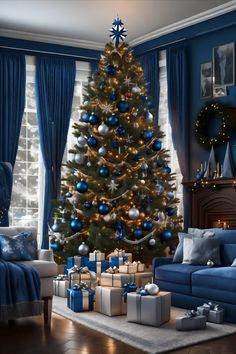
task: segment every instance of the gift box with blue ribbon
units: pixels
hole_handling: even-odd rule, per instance
[[[201,329],[205,329],[206,327],[206,321],[207,319],[205,315],[200,315],[200,313],[198,311],[192,310],[185,313],[184,316],[177,317],[176,320],[176,330],[183,331],[194,330]]]
[[[210,302],[206,303],[205,303],[201,306],[197,307],[197,312],[198,310],[199,314],[207,316],[206,317],[208,322],[219,324],[224,322],[224,320],[225,310],[218,305],[219,304],[214,304]]]
[[[133,282],[128,282],[130,283],[126,283],[123,285],[124,289],[123,295],[124,299],[124,302],[127,302],[127,294],[132,292],[136,292],[137,288],[136,284]]]
[[[88,259],[88,257],[82,256],[75,256],[71,257],[67,257],[67,263],[66,267],[68,267],[65,269],[69,269],[71,268],[75,265],[79,267],[84,267],[85,265],[85,263]]]
[[[128,261],[128,257],[126,256],[122,257],[118,257],[114,256],[112,257],[110,257],[110,267],[112,267],[117,266],[115,267],[119,268],[119,266],[124,264],[124,262]]]
[[[101,273],[106,271],[109,267],[110,266],[108,261],[90,261],[86,260],[85,262],[85,266],[89,268],[88,269],[98,274],[102,274]]]
[[[86,285],[87,284],[83,285],[79,284],[81,285],[75,285],[71,288],[67,289],[67,306],[72,310],[75,312],[92,311],[93,311],[95,291],[91,289],[86,287]]]

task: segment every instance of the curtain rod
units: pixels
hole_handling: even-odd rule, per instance
[[[28,52],[36,53],[49,54],[63,56],[68,56],[66,57],[81,59],[98,61],[99,59],[94,58],[90,57],[82,56],[78,56],[71,54],[66,54],[54,52],[38,50],[29,49],[14,47],[0,45],[0,48],[15,50],[23,51]]]

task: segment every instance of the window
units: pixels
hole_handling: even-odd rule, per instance
[[[167,78],[166,55],[166,51],[161,51],[159,59],[159,75],[160,91],[159,114],[159,124],[161,129],[165,134],[163,141],[163,147],[169,150],[170,160],[169,166],[170,166],[172,171],[176,174],[176,197],[179,198],[180,202],[178,206],[178,211],[180,215],[183,215],[183,187],[181,183],[182,181],[182,176],[179,165],[176,151],[174,148],[172,140],[172,132],[168,117],[168,113]]]
[[[44,175],[44,166],[39,145],[38,125],[37,118],[35,92],[35,57],[31,56],[26,56],[26,99],[24,115],[23,116],[18,149],[14,170],[11,206],[9,212],[9,222],[11,226],[33,226],[38,227],[39,243],[41,238],[41,228],[43,216]],[[89,63],[81,62],[76,62],[76,74],[74,94],[72,109],[71,120],[69,129],[67,146],[65,150],[66,152],[64,156],[65,161],[69,158],[68,151],[74,144],[72,132],[72,124],[79,119],[79,108],[82,102],[82,96],[85,84],[87,83],[89,72]]]

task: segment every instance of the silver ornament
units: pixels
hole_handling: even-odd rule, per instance
[[[106,215],[105,215],[103,219],[104,219],[105,222],[110,222],[111,220],[111,216],[112,215],[108,214]]]
[[[138,186],[136,185],[134,185],[131,187],[132,191],[136,191],[138,188]]]
[[[172,192],[167,192],[167,194],[166,194],[169,199],[173,199],[174,197],[174,193]]]
[[[83,256],[87,254],[89,250],[89,247],[84,243],[86,242],[82,242],[82,243],[78,248],[78,250],[79,254]]]
[[[148,294],[153,295],[157,295],[159,291],[159,287],[156,284],[152,283],[150,284],[146,284],[144,288],[148,293]]]
[[[134,86],[134,88],[133,86],[131,90],[134,94],[135,93],[139,94],[141,92],[141,88],[137,87],[139,86]]]
[[[214,262],[212,260],[208,260],[207,263],[208,268],[209,267],[213,267],[214,266]]]
[[[146,117],[146,121],[148,122],[152,122],[154,117],[153,118],[153,114],[151,112],[147,112]]]
[[[102,123],[102,124],[98,126],[98,130],[99,134],[104,135],[106,135],[108,133],[109,129],[109,128],[106,124]]]
[[[87,145],[85,144],[87,143],[85,137],[82,135],[80,135],[77,139],[78,144],[81,146]]]
[[[78,153],[76,154],[74,159],[77,164],[82,165],[84,164],[86,160],[86,156],[84,154]]]
[[[156,242],[155,238],[150,238],[149,241],[149,245],[151,246],[155,246],[156,244]]]
[[[89,83],[91,87],[92,85],[92,88],[95,84],[95,82],[94,81],[90,81]]]
[[[90,161],[87,162],[87,167],[91,167],[91,165],[92,165]]]
[[[139,216],[139,210],[137,208],[133,207],[129,210],[128,214],[130,218],[130,219],[134,220],[138,218]]]
[[[106,155],[107,151],[107,149],[103,146],[99,148],[98,151],[99,155],[104,156]]]

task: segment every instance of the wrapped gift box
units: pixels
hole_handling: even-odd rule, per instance
[[[105,287],[101,286],[97,286],[96,289],[96,294],[95,311],[102,313],[108,316],[112,316],[123,315],[127,313],[127,306],[124,300],[124,298],[123,294],[124,290],[123,288]]]
[[[123,288],[124,284],[131,282],[134,282],[134,274],[127,274],[113,273],[115,274],[107,273],[102,273],[101,276],[100,282],[101,286],[114,287]]]
[[[127,320],[130,322],[134,322],[138,323],[157,327],[166,322],[170,321],[171,293],[167,292],[159,292],[159,294],[154,296],[149,295],[141,296],[140,294],[132,293],[127,293]]]
[[[95,292],[91,289],[77,289],[74,287],[75,288],[71,288],[67,289],[67,306],[72,310],[75,312],[92,311],[93,311],[94,297]]]
[[[59,275],[53,279],[53,293],[55,296],[64,297],[66,298],[67,296],[67,288],[69,288],[69,281],[67,276],[63,275]]]
[[[72,288],[75,284],[79,284],[82,281],[87,284],[88,287],[91,288],[92,284],[91,276],[90,273],[69,273],[70,282],[69,284],[70,286],[68,287]]]
[[[134,276],[134,281],[138,288],[144,287],[147,283],[152,283],[152,274],[153,276],[152,272],[143,272],[141,273],[136,273]]]
[[[100,251],[95,250],[93,253],[89,253],[89,261],[104,261],[105,259],[105,253],[101,253]]]
[[[145,264],[144,264],[139,261],[137,263],[137,272],[144,272],[145,268]]]
[[[183,331],[194,330],[201,329],[205,329],[206,327],[206,321],[207,319],[205,315],[197,315],[193,317],[189,316],[188,313],[184,316],[178,317],[176,319],[176,330]]]
[[[128,261],[131,262],[132,262],[132,253],[126,253],[125,250],[119,249],[118,248],[116,249],[107,256],[107,258],[114,257],[127,257]]]
[[[133,274],[137,272],[137,264],[136,262],[130,263],[131,262],[127,262],[123,265],[119,266],[119,271],[120,273],[124,273]]]
[[[84,267],[85,265],[85,261],[88,260],[88,257],[80,256],[76,256],[72,257],[68,257],[67,260],[67,266],[66,264],[67,270],[71,268],[75,265],[79,267]]]
[[[207,319],[208,322],[217,323],[215,324],[220,324],[224,322],[225,310],[217,305],[207,306],[209,307],[202,305],[204,306],[201,306],[197,307],[197,311],[198,311],[200,315],[205,315]]]
[[[86,261],[85,264],[88,268],[90,270],[100,275],[101,273],[106,271],[109,267],[110,266],[109,262],[104,260],[105,261]]]
[[[117,266],[115,267],[119,268],[119,266],[124,264],[124,262],[128,261],[128,259],[125,255],[125,257],[119,257],[113,256],[115,257],[109,257],[110,267],[112,267]]]

